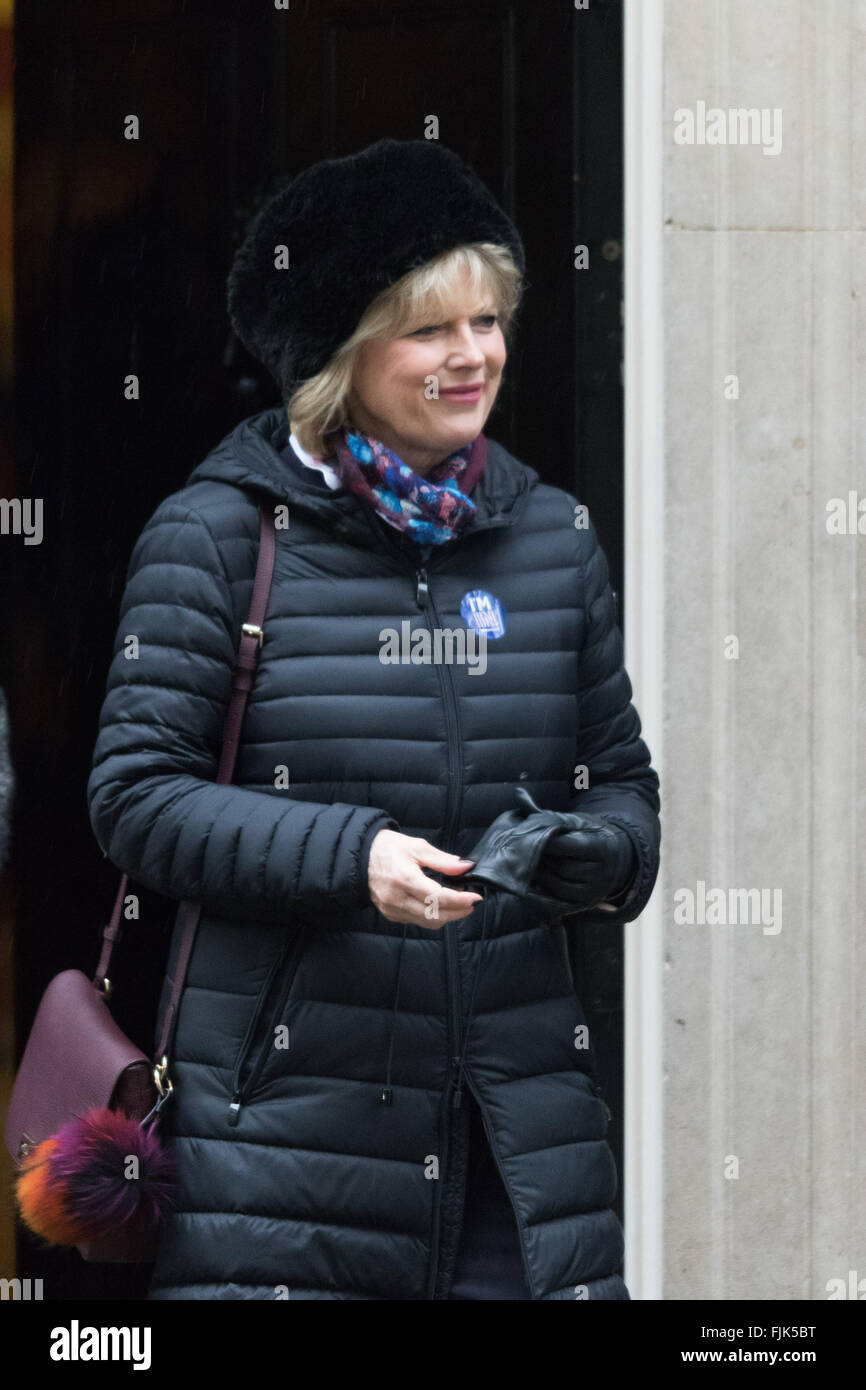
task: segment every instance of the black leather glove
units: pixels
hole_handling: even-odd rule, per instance
[[[467,857],[475,861],[473,868],[460,878],[461,886],[470,886],[473,880],[515,893],[549,915],[560,916],[595,906],[629,887],[637,863],[630,837],[623,831],[596,818],[578,813],[559,813],[540,809],[524,787],[514,787],[518,810],[503,813],[493,822]],[[564,852],[551,854],[560,840],[566,842]]]
[[[585,828],[555,835],[545,846],[534,881],[544,895],[567,904],[572,911],[586,910],[606,902],[619,906],[614,900],[625,897],[634,879],[638,866],[637,855],[630,837],[620,827],[587,816]]]

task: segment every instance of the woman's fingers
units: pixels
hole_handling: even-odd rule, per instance
[[[417,849],[414,856],[417,863],[446,874],[458,874],[465,873],[475,862],[438,849],[422,838],[415,837],[415,842]]]
[[[551,859],[543,858],[537,872],[537,876],[543,873],[562,881],[574,884],[578,884],[591,882],[603,871],[604,860],[575,860]]]
[[[389,920],[401,922],[405,921],[434,930],[448,922],[461,919],[469,915],[480,899],[479,895],[447,889],[421,874],[418,879],[404,886],[396,884],[382,902],[376,904],[380,913]]]
[[[446,922],[466,917],[481,898],[480,894],[448,888],[427,877],[421,869],[422,863],[440,873],[457,874],[467,871],[472,862],[437,849],[422,838],[409,836],[385,828],[374,837],[370,852],[368,875],[371,899],[375,907],[389,921],[408,922],[435,930]]]
[[[553,836],[546,844],[542,858],[548,862],[557,861],[557,872],[562,861],[575,863],[584,862],[597,862],[604,859],[610,833],[600,828],[596,831],[581,830]]]
[[[406,874],[401,885],[404,891],[400,904],[401,910],[411,910],[412,916],[407,919],[434,929],[445,922],[459,919],[469,915],[482,896],[476,892],[447,887],[424,874],[418,860],[410,859],[406,866]],[[440,872],[444,870],[441,863],[438,867]]]
[[[545,896],[561,902],[579,905],[588,900],[595,891],[595,886],[591,883],[576,883],[567,881],[555,875],[539,871],[533,881],[534,886]]]

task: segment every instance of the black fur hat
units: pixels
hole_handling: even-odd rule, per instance
[[[227,284],[227,304],[234,331],[243,344],[274,375],[285,402],[301,382],[322,369],[340,344],[346,340],[375,296],[410,270],[459,243],[488,241],[507,247],[522,275],[525,269],[523,246],[516,228],[472,169],[454,152],[433,141],[386,138],[350,156],[317,162],[283,185],[256,213],[234,258]],[[281,245],[288,249],[288,267],[278,269],[275,263]]]

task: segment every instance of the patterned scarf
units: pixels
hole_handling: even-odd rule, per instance
[[[395,528],[406,533],[421,546],[431,547],[454,539],[474,517],[477,506],[459,489],[456,479],[466,474],[476,440],[437,464],[425,477],[417,474],[383,443],[362,432],[344,426],[329,437],[328,443],[338,461],[337,469],[342,485],[354,492]],[[472,487],[481,469],[472,467]]]

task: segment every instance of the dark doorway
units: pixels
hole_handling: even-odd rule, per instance
[[[17,1033],[19,1054],[43,988],[58,969],[96,965],[99,933],[113,902],[119,875],[99,854],[88,823],[85,790],[127,561],[136,536],[155,507],[236,421],[278,400],[273,384],[229,332],[224,279],[249,213],[273,179],[325,156],[349,153],[384,135],[420,138],[433,115],[441,141],[467,157],[516,219],[526,245],[529,285],[503,394],[487,431],[538,471],[588,504],[609,558],[614,589],[622,590],[621,200],[621,0],[595,0],[583,11],[570,0],[493,0],[471,5],[424,0],[295,0],[287,10],[249,0],[70,0],[60,7],[20,0],[16,7],[16,395],[14,495],[44,498],[44,542],[34,548],[8,542],[1,551],[6,602],[3,653],[18,784],[11,866],[16,932]],[[622,1174],[622,932],[587,927],[573,962],[613,1117],[609,1138]],[[175,904],[141,890],[141,920],[127,925],[115,984],[116,1018],[147,1050]],[[76,1253],[45,1255],[21,1235],[19,1274],[45,1278],[46,1297],[141,1298],[149,1268],[84,1265]],[[125,399],[123,380],[132,372],[140,381],[140,400]],[[588,246],[589,269],[575,269],[575,247]],[[139,139],[123,136],[129,116],[138,117]]]

